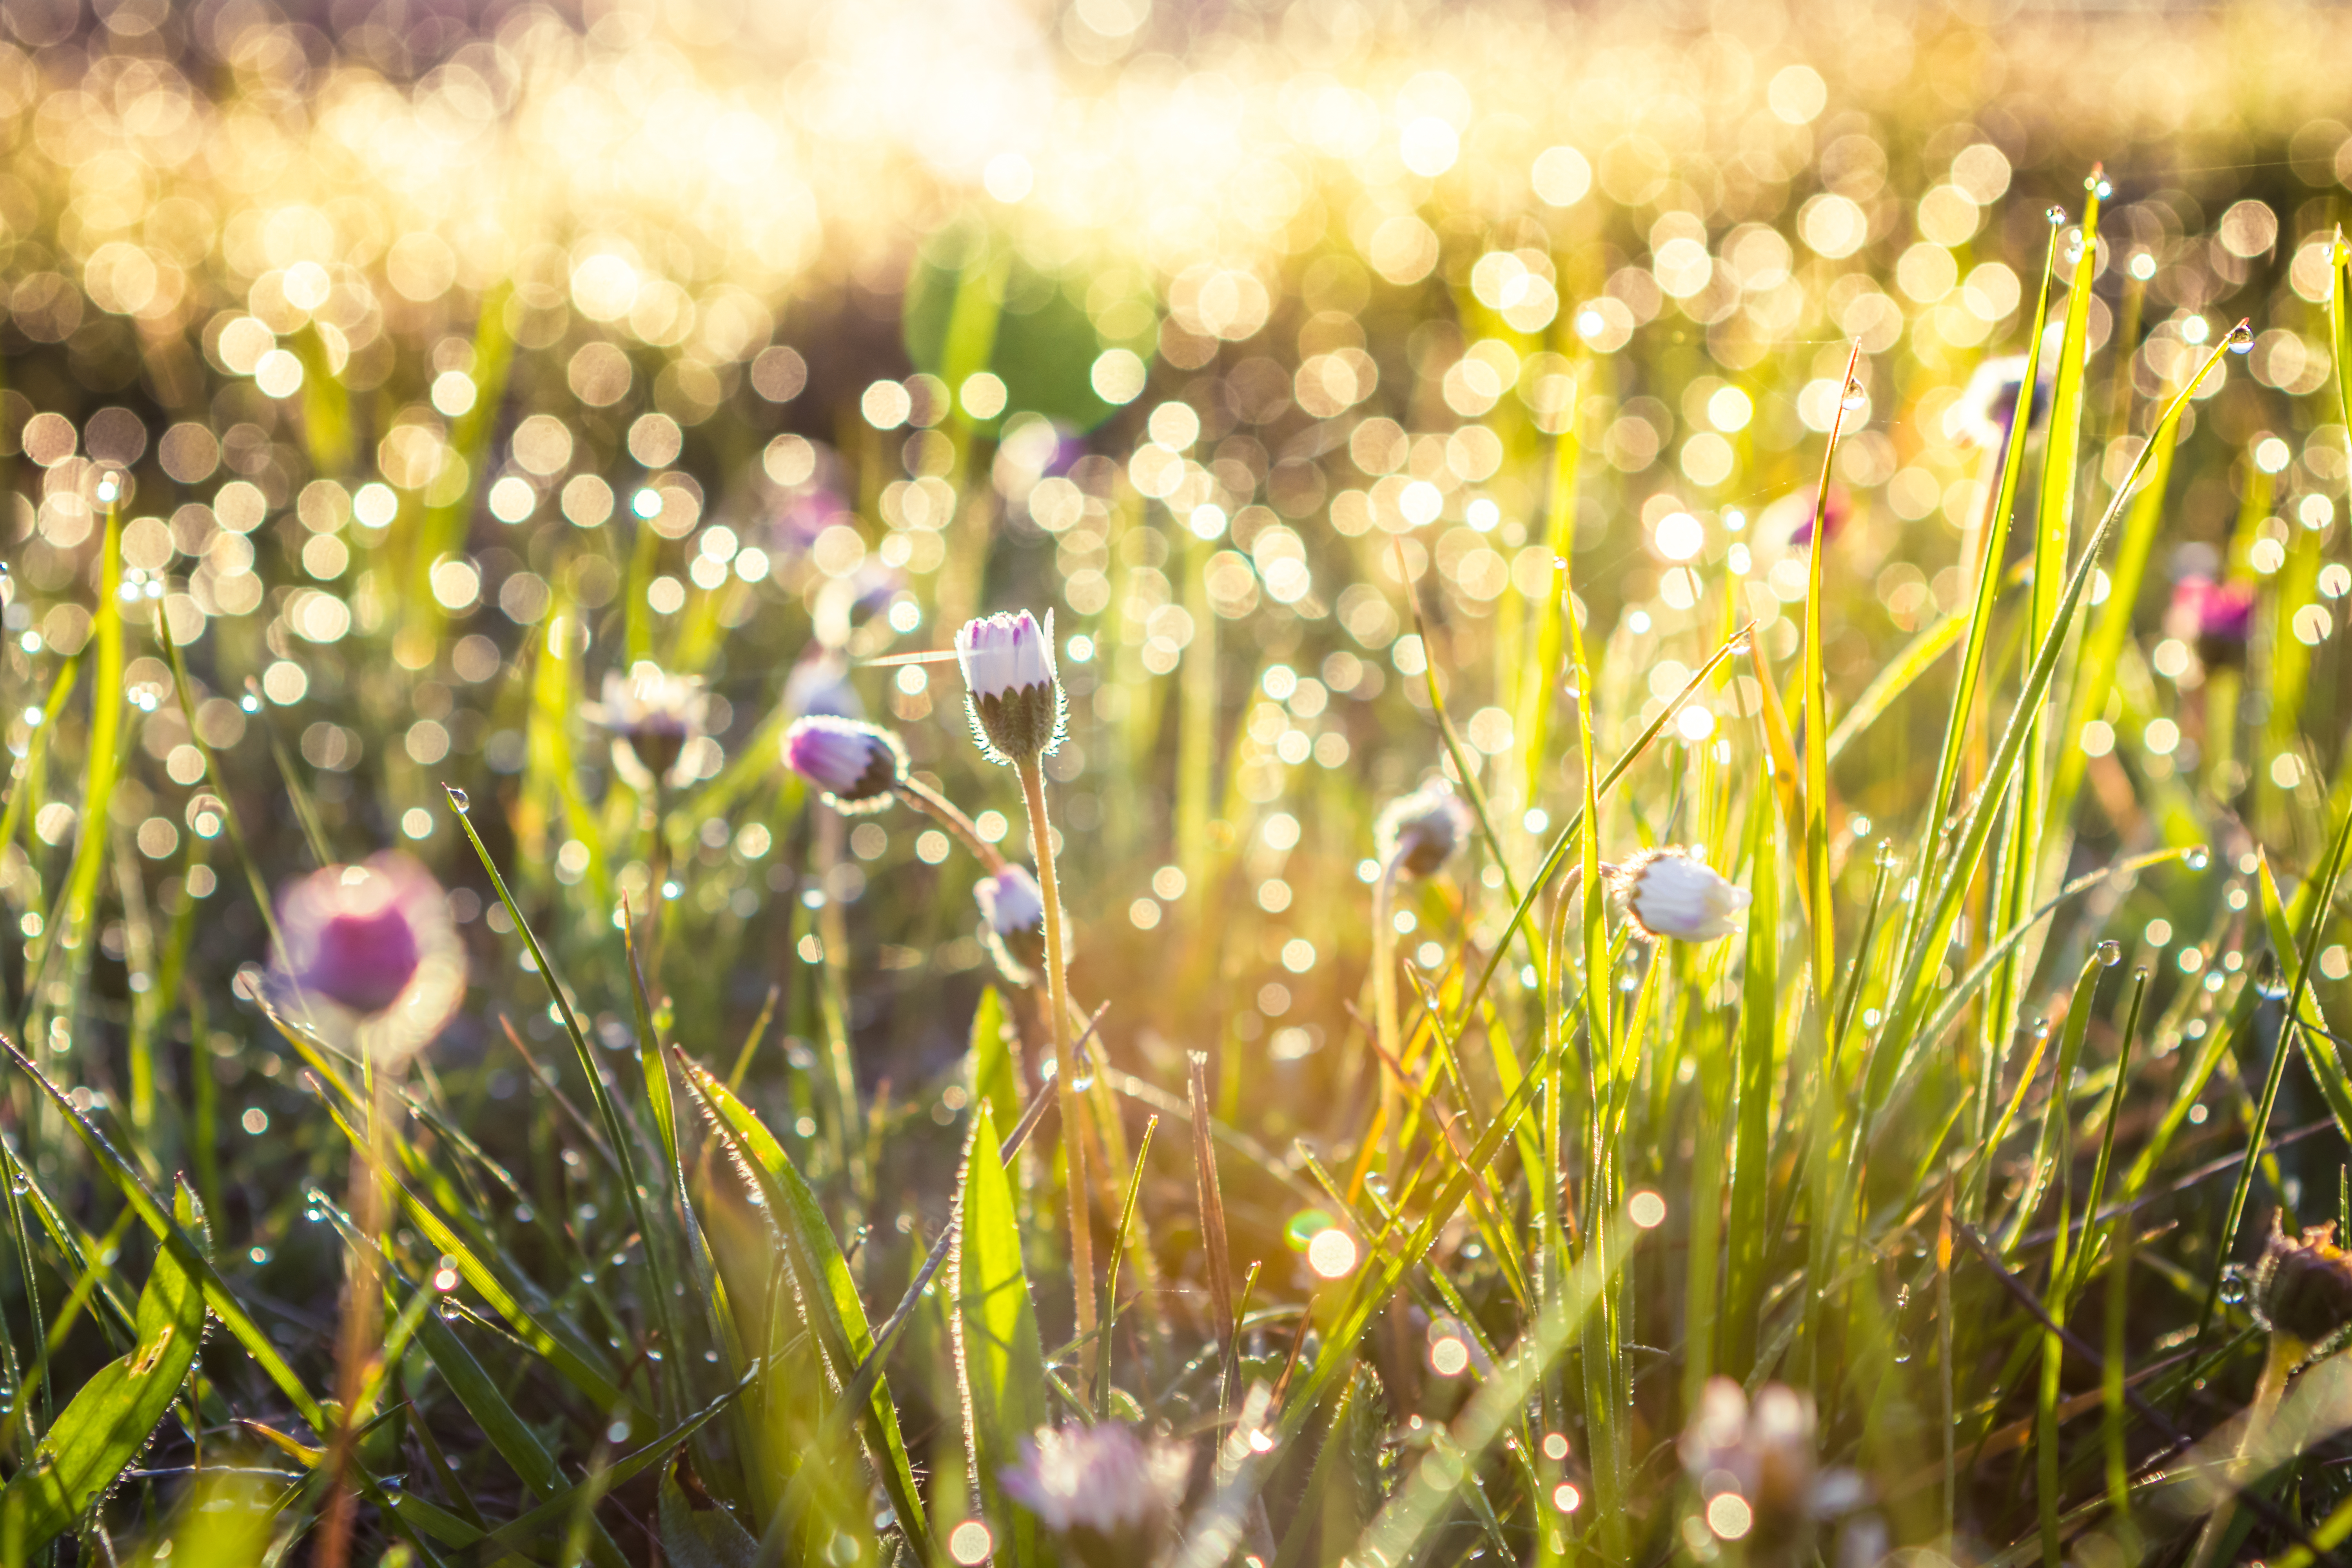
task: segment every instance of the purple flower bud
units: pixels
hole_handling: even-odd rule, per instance
[[[429,873],[405,856],[388,851],[362,865],[329,867],[289,885],[280,894],[278,914],[282,942],[273,959],[272,990],[289,1012],[307,1013],[322,1032],[380,1059],[401,1059],[427,1042],[445,1026],[462,999],[465,984],[464,951],[448,913],[444,891]]]
[[[992,760],[1008,763],[1028,763],[1053,751],[1063,736],[1066,708],[1053,658],[1051,611],[1042,627],[1026,610],[969,621],[957,634],[957,654],[968,691],[967,703],[976,739]]]
[[[1008,863],[999,873],[982,878],[974,887],[974,896],[983,918],[982,934],[1006,979],[1014,984],[1033,984],[1045,956],[1044,904],[1040,887],[1026,867]]]
[[[795,721],[787,731],[782,744],[785,764],[822,791],[827,804],[846,814],[872,812],[888,805],[897,784],[906,777],[907,760],[903,746],[895,735],[876,726],[851,720],[810,715]]]
[[[2023,355],[2009,355],[1980,362],[1960,395],[1945,415],[1948,433],[1992,453],[2004,450],[2021,395],[2026,362]],[[2022,424],[2028,428],[2047,405],[2052,390],[2046,367]]]
[[[1454,853],[1473,826],[1469,810],[1447,782],[1440,779],[1389,804],[1375,823],[1376,850],[1382,866],[1394,865],[1401,875],[1412,878],[1431,877]]]

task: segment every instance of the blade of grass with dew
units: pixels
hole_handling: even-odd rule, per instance
[[[1115,1331],[1119,1312],[1118,1291],[1121,1260],[1135,1215],[1151,1142],[1160,1121],[1155,1115],[1148,1120],[1132,1163],[1125,1200],[1120,1207],[1116,1233],[1107,1263],[1106,1315],[1101,1330],[1095,1385],[1097,1401],[1096,1418],[1098,1422],[1110,1419]]]
[[[473,825],[462,793],[446,788],[454,815],[530,954],[572,1043],[611,1147],[632,1219],[641,1236],[654,1235],[646,1207],[647,1193],[636,1171],[636,1157],[629,1133],[566,992],[543,948]],[[686,1342],[676,1324],[674,1295],[657,1253],[648,1247],[647,1260],[655,1274],[652,1315],[666,1344],[681,1352]]]
[[[2004,1260],[2013,1254],[2025,1226],[2039,1207],[2041,1195],[2054,1177],[2059,1186],[2059,1202],[2049,1269],[2053,1280],[2063,1279],[2069,1261],[2066,1251],[2074,1132],[2069,1095],[2089,1026],[2097,989],[2109,965],[2103,954],[2094,954],[2084,964],[2070,1000],[2052,1074],[2051,1089],[2033,1164],[2013,1210],[2008,1235],[1999,1243]],[[2057,1413],[2063,1348],[2054,1331],[2045,1330],[2042,1337],[2040,1378],[2037,1388],[2036,1491],[2045,1568],[2058,1568],[2063,1553],[2059,1531],[2061,1450]]]
[[[202,1249],[148,1190],[133,1170],[62,1091],[13,1042],[0,1037],[0,1046],[67,1121],[106,1175],[129,1202],[162,1247],[172,1250],[182,1265],[202,1278],[206,1304],[313,1430],[327,1431],[330,1426],[326,1415],[265,1332],[256,1324]]]
[[[2232,1256],[2289,1058],[2297,1038],[2308,1036],[2302,1020],[2302,1006],[2309,994],[2318,944],[2352,839],[2352,807],[2347,807],[2326,855],[2303,889],[2302,929],[2290,942],[2279,942],[2279,952],[2294,955],[2288,1001],[2247,1132],[2247,1149],[2216,1241],[2213,1270],[2198,1321],[2197,1342],[2201,1342],[2221,1300],[2222,1284]],[[2277,941],[2287,921],[2264,856],[2259,867],[2266,927]],[[2305,1060],[2335,1059],[2332,1048],[2305,1043]]]
[[[11,1542],[26,1552],[37,1551],[61,1533],[110,1488],[146,1447],[194,1363],[206,1321],[203,1285],[169,1248],[160,1248],[137,1305],[137,1342],[128,1353],[108,1364],[84,1384],[39,1439],[33,1459],[10,1480],[0,1500]],[[174,1188],[174,1221],[190,1236],[207,1234],[191,1189],[183,1182]]]
[[[93,915],[110,834],[110,805],[121,765],[126,730],[121,583],[121,529],[118,507],[109,506],[99,562],[89,729],[87,741],[84,787],[75,853],[68,870],[62,919],[44,931],[37,952],[26,954],[26,968],[28,993],[57,947],[78,947]]]
[[[800,1300],[811,1328],[839,1379],[845,1384],[874,1351],[872,1330],[845,1260],[815,1195],[763,1122],[714,1076],[680,1051],[676,1051],[678,1068],[715,1129],[736,1151],[766,1199],[768,1217],[782,1235],[800,1283]],[[910,1540],[924,1540],[929,1529],[887,1383],[878,1377],[859,1415],[880,1481]]]
[[[1750,899],[1740,1006],[1730,1181],[1723,1321],[1715,1370],[1744,1381],[1755,1363],[1759,1320],[1766,1289],[1771,1237],[1765,1227],[1769,1201],[1771,1090],[1780,1045],[1775,1034],[1780,919],[1779,819],[1769,788],[1759,786],[1750,795],[1747,843]]]
[[[2037,305],[2029,333],[2021,383],[2005,438],[1999,479],[1976,562],[1961,563],[1976,571],[1975,593],[1955,691],[1941,742],[1934,795],[1918,837],[1922,847],[1916,872],[1922,890],[1935,886],[1950,813],[1984,676],[1993,611],[2002,582],[2003,563],[2021,480],[2058,258],[2058,230],[2053,225],[2046,251]],[[1919,921],[1926,918],[1925,900],[1914,900],[1904,944],[1915,951],[1922,939]]]
[[[1562,668],[1564,608],[1573,563],[1579,445],[1572,418],[1564,420],[1553,437],[1550,472],[1545,505],[1544,544],[1552,560],[1549,591],[1541,595],[1537,616],[1532,665],[1526,671],[1517,727],[1526,756],[1525,798],[1532,806],[1539,798],[1559,675]]]
[[[27,740],[26,755],[10,790],[5,813],[0,813],[0,852],[15,844],[30,813],[29,803],[43,794],[49,740],[75,687],[81,664],[79,655],[64,659],[53,678],[47,696],[41,704],[39,720]]]
[[[2029,647],[2063,633],[2058,624],[2058,607],[2072,535],[2087,362],[2089,314],[2098,268],[2097,218],[2105,183],[2095,167],[2090,178],[2069,290],[2068,306],[2053,379],[2036,517],[2026,632]],[[2047,742],[2047,692],[2021,698],[2010,721],[2028,720],[2006,840],[1995,858],[1993,926],[2004,929],[2016,923],[2038,896],[2042,876],[2043,815],[2050,809],[2052,748]],[[2032,942],[1997,972],[1984,1012],[1983,1051],[1995,1063],[2006,1048],[2038,962],[2039,944]],[[2021,403],[2031,399],[2031,388],[2020,392]]]
[[[961,1218],[952,1260],[954,1300],[950,1317],[972,1485],[979,1502],[1009,1561],[1024,1567],[1049,1560],[1029,1510],[1009,1506],[997,1478],[1015,1458],[1018,1441],[1045,1423],[1048,1412],[1045,1360],[1023,1257],[1011,1181],[998,1152],[992,1116],[984,1102],[975,1108],[963,1181]]]
[[[2032,716],[2046,694],[2096,560],[2114,530],[2122,505],[2149,458],[2151,449],[2144,447],[2107,512],[2090,537],[2073,571],[2050,633],[2037,647],[2021,689],[2018,706],[1988,767],[1983,787],[1926,903],[1928,911],[1916,927],[1895,981],[1886,994],[1888,1025],[1873,1047],[1870,1074],[1864,1079],[1863,1108],[1870,1115],[1882,1106],[1895,1066],[1907,1050],[1915,1026],[1928,1002],[1929,958],[1940,964],[1945,938],[1990,837],[2000,806],[2024,751]],[[2169,404],[2149,447],[2168,437],[2193,392],[2246,327],[2242,321],[2220,342]]]
[[[1427,1536],[1442,1521],[1456,1490],[1472,1478],[1475,1466],[1505,1431],[1517,1424],[1521,1408],[1545,1370],[1565,1352],[1585,1321],[1597,1314],[1631,1254],[1631,1226],[1612,1228],[1608,1244],[1590,1247],[1574,1272],[1569,1295],[1536,1321],[1450,1427],[1454,1454],[1426,1453],[1415,1468],[1413,1479],[1399,1487],[1360,1538],[1356,1557],[1370,1563],[1402,1563],[1415,1560]]]
[[[2136,492],[2109,579],[2108,594],[2098,618],[2082,642],[2074,682],[2074,691],[2065,723],[2059,735],[2057,779],[2051,798],[2050,826],[2053,826],[2069,817],[2090,757],[2078,742],[2085,726],[2099,716],[2110,698],[2161,519],[2179,437],[2177,430],[2158,447],[2149,474]]]
[[[1862,356],[1859,341],[1851,348],[1841,384],[1840,399],[1825,440],[1808,553],[1807,587],[1801,640],[1805,735],[1801,759],[1804,813],[1802,841],[1810,934],[1807,950],[1812,992],[1825,1026],[1836,981],[1834,913],[1832,901],[1829,833],[1828,736],[1831,732],[1826,669],[1822,653],[1822,605],[1827,510],[1835,457],[1847,414],[1864,396],[1856,378]]]

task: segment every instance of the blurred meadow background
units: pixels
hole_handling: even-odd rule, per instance
[[[1438,1564],[2311,1563],[2352,1535],[2352,1266],[2325,1227],[2352,1218],[2346,927],[2347,257],[2352,20],[2326,7],[1424,4],[1349,0],[516,5],[0,0],[0,600],[5,602],[0,1134],[0,1563],[53,1563]],[[988,860],[1035,858],[1022,783],[976,747],[953,646],[968,618],[1027,609],[1047,628],[1068,731],[1041,763],[1068,975]],[[895,732],[906,784],[850,813],[785,761],[788,728],[814,713]],[[402,890],[353,963],[392,965],[383,995],[320,979],[300,887]]]

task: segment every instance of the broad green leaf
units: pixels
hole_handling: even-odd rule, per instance
[[[680,1483],[675,1464],[664,1472],[658,1497],[658,1523],[663,1552],[673,1568],[751,1568],[759,1542],[734,1516],[698,1487],[691,1493]]]
[[[1,1527],[29,1553],[66,1531],[137,1458],[171,1407],[202,1341],[205,1320],[203,1284],[167,1247],[160,1247],[136,1310],[137,1342],[129,1353],[105,1366],[79,1391],[40,1439],[31,1462],[10,1481],[0,1500]],[[174,1192],[173,1218],[184,1232],[200,1238],[206,1233],[192,1191],[183,1183]]]
[[[712,1074],[680,1051],[677,1058],[688,1086],[702,1104],[719,1135],[735,1148],[765,1202],[768,1216],[782,1236],[797,1279],[799,1299],[838,1384],[846,1384],[875,1348],[869,1321],[845,1258],[814,1194],[765,1125]],[[867,1407],[858,1414],[883,1486],[909,1540],[920,1542],[928,1536],[926,1517],[886,1379],[876,1378]]]
[[[992,1113],[1002,1124],[1009,1126],[1018,1121],[1021,1110],[1016,1068],[1005,1032],[1006,1016],[1001,994],[992,984],[984,988],[971,1028],[969,1058],[971,1065],[973,1094],[989,1104]]]
[[[954,1304],[950,1321],[963,1397],[967,1447],[980,1500],[1011,1563],[1024,1564],[1043,1561],[1034,1520],[1024,1511],[1007,1505],[997,1481],[1001,1470],[1013,1462],[1018,1442],[1047,1420],[1045,1364],[1028,1282],[1011,1182],[1000,1156],[993,1119],[983,1102],[975,1117],[967,1151],[960,1232],[953,1258]]]

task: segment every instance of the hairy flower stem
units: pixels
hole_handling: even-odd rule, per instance
[[[1062,910],[1041,766],[1034,757],[1016,763],[1030,827],[1033,855],[1044,908],[1044,963],[1048,995],[1047,1014],[1054,1052],[1055,1092],[1067,1171],[1071,1255],[1077,1337],[1083,1341],[1094,1333],[1097,1321],[1086,1156],[1086,1105],[1075,1083],[1076,1063],[1072,1060]]]
[[[1372,946],[1376,1026],[1381,1059],[1378,1068],[1381,1086],[1378,1114],[1357,1167],[1360,1174],[1369,1167],[1373,1144],[1384,1136],[1393,1141],[1399,1130],[1402,1088],[1395,1065],[1402,1062],[1393,908],[1401,858],[1393,855],[1384,866],[1374,886]]]
[[[935,790],[911,778],[900,780],[892,788],[904,803],[931,816],[963,844],[992,877],[1003,870],[1005,858],[997,847],[982,837],[974,823],[961,809]]]
[[[350,1201],[360,1240],[352,1247],[349,1276],[337,1348],[335,1396],[340,1409],[326,1463],[329,1490],[317,1562],[320,1568],[341,1568],[348,1557],[356,1499],[345,1481],[364,1414],[360,1408],[382,1312],[382,1286],[376,1249],[383,1226],[385,1170],[394,1091],[392,1071],[383,1063],[369,1063],[366,1073],[373,1085],[368,1145],[353,1151],[350,1178]]]

